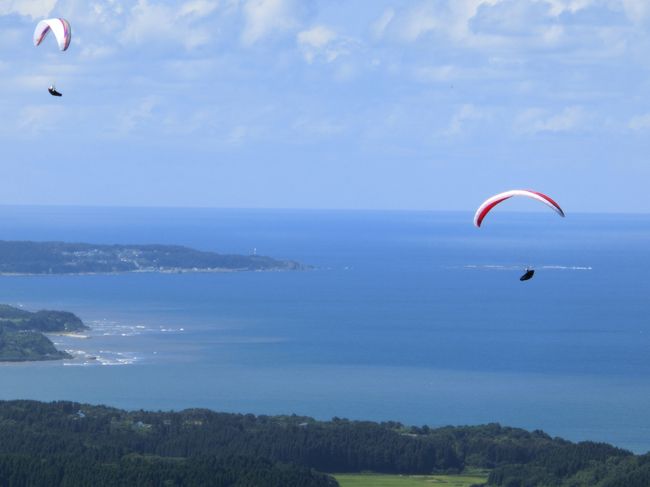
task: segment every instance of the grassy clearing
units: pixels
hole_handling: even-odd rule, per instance
[[[408,476],[376,474],[333,474],[341,487],[451,487],[465,487],[486,482],[488,476],[477,473],[472,473],[465,475],[416,475]]]

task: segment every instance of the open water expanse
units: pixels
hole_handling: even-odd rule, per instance
[[[440,426],[494,422],[544,431],[571,439],[605,441],[640,452],[650,450],[650,230],[650,215],[570,215],[564,220],[551,213],[491,213],[480,230],[473,227],[471,213],[297,211],[255,210],[0,207],[0,239],[83,241],[93,243],[152,243],[179,244],[227,253],[256,253],[302,261],[316,269],[304,272],[88,275],[82,276],[0,276],[0,301],[31,309],[60,309],[74,312],[92,327],[87,339],[52,336],[59,347],[75,352],[76,360],[52,363],[7,364],[0,367],[0,398],[63,399],[112,405],[132,409],[179,409],[203,406],[214,410],[266,414],[294,413],[328,419],[334,416]],[[537,269],[534,279],[523,283],[518,279],[527,263]]]

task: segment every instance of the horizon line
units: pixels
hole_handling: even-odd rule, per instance
[[[284,211],[327,212],[373,212],[418,213],[474,213],[476,210],[452,209],[393,208],[343,208],[321,207],[265,207],[213,206],[191,205],[184,206],[162,205],[114,205],[92,204],[26,204],[0,203],[0,208],[61,208],[113,209],[170,210],[221,210],[244,211]],[[650,215],[650,211],[572,211],[567,215],[610,215]],[[516,210],[504,208],[499,211],[505,213],[531,214],[544,213],[544,209],[534,210]]]

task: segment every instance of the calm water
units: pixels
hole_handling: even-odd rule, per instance
[[[495,422],[545,431],[574,440],[589,439],[606,441],[640,452],[650,450],[650,285],[645,278],[650,270],[650,216],[614,215],[570,215],[564,221],[550,212],[491,215],[481,230],[474,229],[470,213],[361,212],[0,207],[1,236],[5,239],[61,240],[103,243],[171,243],[224,252],[251,253],[299,260],[317,267],[311,272],[17,277],[0,277],[0,301],[35,309],[43,308],[72,310],[93,327],[88,339],[53,337],[58,346],[75,352],[77,359],[65,363],[0,365],[0,398],[67,399],[131,408],[162,409],[208,407],[216,410],[272,414],[293,412],[327,419],[333,416],[437,425]],[[522,284],[518,278],[527,263],[538,269],[534,279]]]

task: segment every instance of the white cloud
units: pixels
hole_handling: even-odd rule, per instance
[[[242,36],[242,40],[245,45],[251,45],[263,38],[275,32],[287,31],[296,28],[298,24],[296,17],[295,6],[291,0],[247,0],[243,7],[243,11],[245,19],[245,26]]]
[[[253,135],[251,132],[251,128],[245,125],[236,125],[225,134],[225,137],[222,137],[223,142],[227,144],[236,146],[241,145],[249,138]]]
[[[117,131],[120,134],[129,134],[151,121],[154,117],[153,116],[154,109],[158,106],[160,100],[154,96],[149,96],[144,98],[134,107],[127,110],[119,117]]]
[[[436,13],[429,5],[422,3],[421,5],[408,11],[401,22],[400,33],[403,38],[409,41],[415,41],[422,35],[428,32],[436,29],[442,27],[440,17]]]
[[[415,79],[422,82],[446,82],[458,77],[459,71],[457,67],[450,65],[443,65],[439,66],[433,66],[419,67],[415,69],[414,74]]]
[[[296,131],[310,136],[323,137],[332,137],[344,133],[346,128],[343,123],[326,119],[301,118],[295,122],[292,127]]]
[[[4,28],[0,30],[0,45],[3,49],[3,58],[7,58],[11,53],[8,47],[17,47],[19,46],[30,47],[31,41],[30,36],[25,36],[25,29],[15,28]]]
[[[442,43],[449,43],[451,48],[464,48],[486,51],[490,50],[492,54],[508,52],[525,52],[529,49],[554,49],[561,47],[571,50],[587,46],[594,56],[613,55],[610,45],[621,45],[620,38],[627,38],[641,32],[632,33],[633,26],[621,23],[621,12],[625,9],[629,18],[636,22],[650,16],[650,1],[646,0],[419,0],[412,0],[400,8],[386,10],[372,26],[372,32],[378,37],[406,42],[440,47]],[[584,17],[578,22],[570,22],[569,17],[590,9],[594,15]]]
[[[124,7],[120,1],[114,0],[102,0],[100,1],[95,1],[92,5],[92,11],[94,15],[103,20],[107,20],[104,16],[120,15],[124,13]]]
[[[385,10],[379,19],[373,24],[372,29],[373,32],[376,37],[382,37],[385,31],[395,16],[395,12],[392,8],[388,8],[390,9]]]
[[[109,46],[97,44],[91,44],[87,45],[84,45],[81,50],[81,56],[85,59],[98,59],[105,58],[111,56],[115,52],[115,48]]]
[[[422,1],[416,6],[406,11],[401,20],[399,30],[401,37],[409,41],[414,41],[428,33],[435,32],[447,37],[456,42],[464,43],[471,42],[476,36],[469,24],[482,6],[494,6],[503,0],[449,0],[441,4],[440,2]]]
[[[63,113],[64,109],[59,105],[30,105],[22,108],[19,114],[17,125],[19,129],[19,132],[30,135],[35,135],[47,131],[54,131],[59,127],[62,119],[64,118]]]
[[[57,0],[2,0],[0,3],[0,15],[5,15],[15,13],[35,19],[49,15],[57,4]]]
[[[535,108],[529,109],[520,114],[517,118],[516,125],[516,130],[522,133],[527,133],[531,134],[547,132],[554,133],[568,132],[583,128],[586,121],[586,116],[583,109],[577,106],[572,106],[566,108],[559,113],[551,114],[546,110]]]
[[[210,14],[216,10],[218,6],[218,1],[214,0],[194,0],[184,3],[180,8],[178,13],[182,16],[189,16],[204,17]]]
[[[456,112],[453,116],[447,128],[443,133],[443,135],[450,136],[455,136],[461,134],[467,122],[485,120],[489,118],[488,112],[480,109],[471,104],[463,104]]]
[[[631,129],[635,131],[647,131],[650,127],[650,114],[645,114],[643,115],[635,116],[629,121],[628,126]]]
[[[298,40],[301,44],[318,49],[323,47],[337,37],[335,32],[323,26],[317,26],[311,29],[303,31],[298,34]]]
[[[622,0],[624,10],[627,16],[633,23],[638,24],[644,22],[650,15],[650,3],[646,0]]]
[[[560,15],[565,12],[575,13],[580,10],[582,10],[591,6],[595,3],[594,0],[542,0],[549,5],[549,11],[551,15],[556,16]]]
[[[541,0],[520,1],[500,0],[420,0],[408,3],[402,8],[397,10],[389,9],[373,24],[372,30],[376,37],[390,38],[412,43],[431,43],[431,37],[437,43],[441,40],[449,42],[455,46],[487,50],[505,45],[515,37],[517,42],[521,42],[521,37],[532,37],[537,35],[537,25],[540,21],[539,6]],[[554,30],[546,35],[558,34]]]
[[[181,80],[185,82],[190,81],[195,81],[199,82],[208,79],[212,76],[219,70],[220,64],[216,62],[213,58],[208,57],[197,59],[174,59],[164,63],[165,77],[169,77],[177,80]]]
[[[476,15],[480,7],[487,6],[494,6],[503,0],[460,0],[450,3],[450,10],[451,14],[448,21],[445,25],[450,37],[459,41],[464,41],[474,36],[470,26],[470,22]]]
[[[155,42],[174,42],[179,43],[189,50],[205,44],[211,40],[214,30],[204,25],[199,25],[198,21],[210,15],[219,6],[217,1],[187,1],[173,7],[158,3],[151,3],[147,0],[138,0],[135,6],[130,9],[126,26],[121,34],[122,42],[141,44]]]
[[[16,88],[32,90],[43,90],[52,83],[50,76],[44,75],[18,75],[11,79],[11,77],[9,82],[13,84]]]
[[[323,26],[316,26],[311,29],[299,32],[297,36],[297,42],[307,62],[312,63],[316,57],[321,57],[327,62],[332,62],[340,56],[348,52],[352,42],[337,35],[334,31]]]

